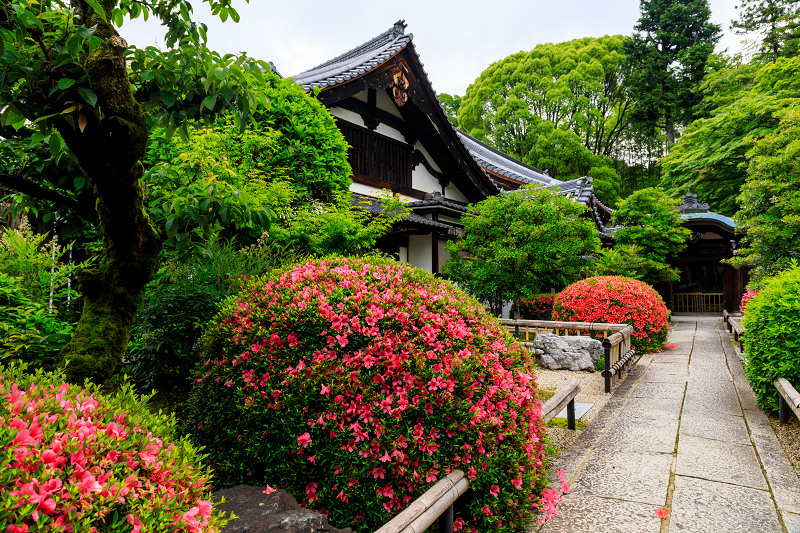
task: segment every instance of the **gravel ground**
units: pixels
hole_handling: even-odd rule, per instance
[[[581,380],[580,385],[581,389],[576,398],[576,402],[593,404],[592,408],[578,420],[589,423],[605,404],[611,396],[604,393],[604,380],[599,372],[539,369],[537,372],[537,380],[540,389],[551,389],[555,390],[566,384],[572,379],[577,378]],[[563,428],[549,427],[547,432],[551,442],[559,451],[564,451],[571,445],[580,433],[580,430],[573,431]]]

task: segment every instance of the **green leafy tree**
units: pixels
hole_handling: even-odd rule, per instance
[[[663,282],[677,281],[679,276],[676,270],[665,263],[654,261],[643,256],[639,247],[635,245],[618,244],[611,248],[605,248],[593,259],[590,267],[594,276],[620,276],[640,280],[652,285]]]
[[[710,22],[710,11],[707,0],[640,0],[641,15],[634,28],[636,33],[624,45],[632,70],[627,82],[636,102],[634,120],[652,126],[656,126],[664,130],[668,147],[675,143],[676,136],[676,126],[689,124],[693,117],[693,108],[700,100],[698,89],[706,70],[706,64],[720,35],[720,27]]]
[[[626,81],[627,65],[623,51],[624,36],[606,36],[598,38],[584,38],[562,43],[539,45],[529,52],[516,53],[489,66],[467,90],[458,110],[458,126],[469,134],[527,163],[547,170],[551,176],[563,179],[585,176],[591,168],[606,167],[616,175],[612,159],[625,143],[631,107]]]
[[[783,58],[758,68],[745,64],[735,69],[724,69],[710,76],[703,88],[706,118],[698,119],[686,128],[680,140],[661,162],[663,175],[661,186],[681,194],[693,192],[710,204],[714,211],[731,216],[737,211],[736,198],[739,194],[747,174],[747,153],[754,140],[767,135],[776,130],[780,121],[775,114],[800,102],[797,96],[800,92],[800,58]]]
[[[746,233],[731,263],[738,267],[751,266],[751,282],[758,285],[766,278],[785,270],[800,253],[800,147],[800,111],[794,106],[777,113],[781,123],[776,129],[755,142],[748,155],[747,177],[739,199],[741,209],[735,216],[737,227]]]
[[[659,279],[650,279],[645,281],[674,281],[679,277],[674,269],[665,269],[667,262],[686,247],[688,238],[691,234],[690,230],[682,226],[682,221],[677,207],[681,201],[669,197],[661,190],[654,188],[646,188],[638,191],[619,203],[617,210],[613,214],[612,223],[621,226],[614,234],[615,241],[620,244],[636,246],[641,257],[643,273],[657,275]]]
[[[2,186],[56,204],[63,210],[77,211],[98,229],[103,248],[94,264],[79,273],[84,306],[73,337],[62,352],[70,380],[104,379],[111,373],[125,351],[133,319],[142,300],[145,285],[155,275],[163,237],[145,212],[141,179],[149,125],[162,124],[170,131],[185,134],[191,120],[212,119],[231,111],[238,126],[247,125],[254,109],[267,103],[265,96],[254,88],[263,86],[267,64],[246,57],[222,56],[206,49],[206,27],[191,20],[191,3],[175,0],[146,3],[130,0],[40,0],[12,0],[0,5],[3,54],[0,59],[4,82],[0,88],[0,133],[17,148],[0,173]],[[125,18],[157,17],[166,26],[166,50],[130,48],[117,31]],[[228,0],[207,0],[213,13],[223,19],[239,17]],[[71,158],[81,174],[65,182],[56,170]]]
[[[505,302],[512,302],[518,319],[520,300],[548,290],[553,286],[561,287],[577,279],[586,265],[584,256],[593,254],[599,247],[600,242],[591,219],[585,216],[586,207],[565,197],[550,189],[525,187],[516,192],[497,195],[470,207],[464,219],[464,235],[446,247],[452,257],[443,265],[443,271],[453,280],[465,287],[474,295],[485,300],[497,297]]]
[[[740,0],[738,7],[738,19],[731,21],[731,29],[738,34],[755,33],[761,36],[758,58],[774,61],[779,57],[790,57],[798,53],[798,39],[800,39],[800,28],[797,21],[800,16],[800,3],[796,0]]]
[[[456,127],[458,127],[458,114],[462,101],[462,97],[457,95],[452,95],[445,93],[437,94],[437,97],[441,105],[452,124]]]

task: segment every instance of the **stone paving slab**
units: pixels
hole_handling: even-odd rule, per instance
[[[541,533],[659,533],[661,528],[661,520],[656,516],[655,512],[658,506],[634,502],[629,502],[586,495],[579,498],[565,499],[559,506],[559,514],[545,524]]]
[[[614,498],[660,506],[666,501],[672,458],[672,454],[636,453],[619,452],[615,454],[594,454],[584,467],[579,478],[569,490],[573,497],[581,497],[588,494],[601,497]],[[639,475],[643,469],[649,474],[644,479]],[[637,483],[631,483],[631,479],[637,479]]]
[[[788,533],[800,533],[800,514],[790,513],[783,513],[782,516],[784,523]]]
[[[635,397],[658,398],[666,398],[679,399],[683,397],[685,389],[685,385],[681,384],[661,383],[640,383],[632,393],[631,396]]]
[[[679,438],[676,474],[767,490],[768,486],[765,480],[753,446],[719,441],[686,435]]]
[[[625,418],[619,417],[609,427],[607,434],[598,446],[596,452],[600,454],[606,453],[613,454],[625,450],[630,451],[641,450],[660,453],[673,453],[675,446],[675,438],[678,428],[678,420],[639,418],[640,417]]]
[[[796,473],[777,439],[771,426],[759,425],[751,426],[751,435],[769,481],[770,487],[779,510],[800,514],[800,482]]]
[[[699,479],[676,476],[669,527],[669,532],[714,533],[737,533],[778,532],[782,531],[774,506],[768,492],[751,488]]]
[[[750,436],[742,416],[733,416],[721,414],[714,416],[709,416],[709,412],[704,410],[697,410],[687,407],[681,415],[680,436],[689,435],[703,438],[749,445],[751,444]]]

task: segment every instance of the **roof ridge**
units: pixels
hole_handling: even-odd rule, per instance
[[[381,34],[344,53],[308,70],[306,72],[314,71],[353,58],[358,57],[390,43],[405,34],[404,30],[407,26],[404,19],[400,19],[393,26]]]

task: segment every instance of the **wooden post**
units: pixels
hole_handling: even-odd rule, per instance
[[[604,375],[605,389],[605,393],[610,393],[611,391],[611,344],[608,338],[603,339],[604,357],[604,369],[606,372]]]
[[[789,406],[783,396],[779,394],[779,423],[782,425],[787,423],[789,418]]]
[[[439,518],[438,523],[438,529],[439,533],[454,533],[454,509],[452,503]]]
[[[568,429],[572,430],[576,430],[575,402],[574,398],[567,404],[567,409]]]

